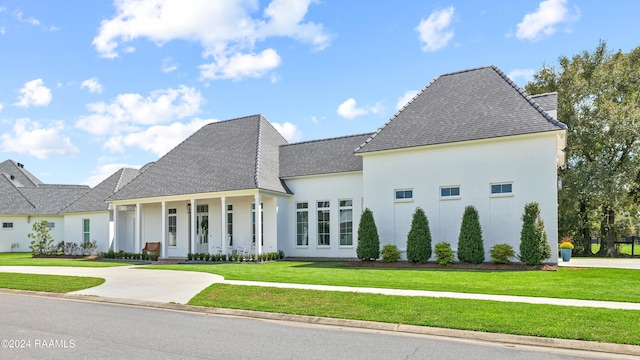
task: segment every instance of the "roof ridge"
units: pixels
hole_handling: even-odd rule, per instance
[[[21,189],[25,189],[24,187],[22,188],[17,188],[16,186],[16,189],[25,200],[33,209],[34,210],[38,209],[37,208],[34,203],[32,203],[29,199],[21,190]]]
[[[309,140],[293,143],[288,143],[284,145],[280,145],[283,146],[297,145],[317,142],[328,141],[347,138],[364,136],[365,135],[370,135],[374,133],[372,132],[366,132],[368,133],[363,133],[351,135],[346,135],[319,139]]]
[[[490,67],[499,75],[522,96],[528,101],[530,105],[536,109],[548,122],[563,129],[567,129],[567,125],[554,118],[547,113],[541,106],[532,99],[530,95],[511,80],[507,75],[494,65]]]

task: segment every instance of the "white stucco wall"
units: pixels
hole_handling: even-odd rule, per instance
[[[23,216],[13,215],[11,216],[0,216],[0,252],[31,252],[30,247],[31,239],[28,238],[28,234],[33,233],[33,223],[44,220],[55,223],[55,228],[50,229],[50,233],[54,240],[54,245],[63,240],[65,229],[63,216]],[[2,222],[13,223],[13,229],[2,229]],[[18,247],[12,249],[12,244],[18,244]]]
[[[359,221],[362,211],[362,173],[354,172],[286,179],[286,183],[295,195],[288,199],[287,211],[280,216],[286,216],[286,228],[279,233],[278,247],[284,251],[286,256],[299,257],[344,258],[356,258],[357,232]],[[353,241],[353,246],[340,246],[339,237],[339,200],[352,199]],[[330,246],[319,246],[317,240],[317,201],[330,201]],[[309,227],[308,231],[309,237],[309,246],[296,246],[296,206],[297,202],[308,202]]]
[[[395,244],[402,250],[406,250],[406,237],[410,228],[411,217],[417,206],[424,208],[429,221],[432,235],[432,246],[441,241],[448,242],[456,250],[462,216],[466,205],[474,205],[478,210],[483,232],[486,261],[490,261],[489,249],[496,243],[509,243],[518,252],[520,243],[521,217],[526,203],[533,201],[540,203],[541,214],[553,253],[557,253],[557,202],[556,141],[555,132],[533,135],[454,144],[363,155],[363,183],[364,205],[373,211],[382,246],[387,243]],[[499,182],[513,182],[513,196],[497,197],[491,195],[490,184]],[[445,200],[440,198],[441,186],[460,186],[461,198]],[[413,200],[409,202],[396,202],[394,194],[396,189],[413,189]]]
[[[83,225],[83,219],[89,219],[90,223],[90,237],[91,241],[96,240],[98,252],[104,252],[108,251],[109,243],[109,231],[110,225],[109,216],[109,212],[105,211],[100,212],[91,212],[83,213],[65,214],[64,219],[64,238],[65,242],[73,242],[80,245],[84,240]]]

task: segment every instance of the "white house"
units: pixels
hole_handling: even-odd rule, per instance
[[[64,209],[65,229],[72,229],[65,237],[83,239],[86,234],[74,230],[83,229],[86,221],[103,235],[112,227],[107,240],[99,239],[99,250],[138,252],[149,242],[161,242],[161,257],[183,257],[194,252],[227,253],[248,248],[258,253],[282,250],[289,257],[328,258],[356,258],[358,220],[364,208],[373,210],[382,245],[392,243],[404,250],[413,212],[418,206],[424,209],[429,219],[434,243],[446,240],[455,250],[464,206],[473,205],[479,210],[486,251],[495,243],[508,243],[518,250],[522,215],[525,203],[538,201],[552,250],[557,252],[557,166],[562,165],[567,127],[557,120],[557,93],[530,97],[494,66],[440,75],[383,126],[373,133],[289,144],[261,114],[207,124],[157,161],[146,166],[138,174],[130,173],[124,182],[109,178],[101,191],[93,190]]]

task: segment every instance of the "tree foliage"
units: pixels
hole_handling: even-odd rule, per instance
[[[428,220],[425,213],[422,208],[417,207],[413,215],[410,232],[409,230],[407,241],[407,260],[416,263],[425,263],[429,261],[432,251],[431,245],[432,241],[429,224]]]
[[[33,239],[30,244],[30,248],[32,251],[32,255],[39,255],[48,253],[53,251],[53,238],[50,232],[50,228],[47,227],[47,221],[45,220],[33,223],[32,229],[35,233],[28,234],[28,238]]]
[[[623,212],[637,214],[640,201],[640,160],[637,155],[640,149],[640,46],[628,53],[618,52],[612,53],[608,50],[605,41],[601,41],[593,52],[585,51],[570,58],[564,56],[560,57],[558,68],[546,65],[535,75],[533,81],[526,85],[525,89],[530,95],[558,91],[558,119],[568,125],[568,139],[565,151],[567,161],[564,169],[559,170],[559,177],[562,181],[563,187],[559,194],[559,238],[568,235],[581,242],[588,256],[591,252],[590,239],[599,228],[606,240],[600,250],[600,255],[615,255],[614,243],[618,234],[616,221]]]
[[[358,243],[356,251],[357,257],[362,260],[377,260],[380,256],[380,244],[379,237],[372,210],[366,208],[361,216],[358,231]]]
[[[481,227],[478,212],[474,206],[467,206],[464,211],[458,243],[457,257],[459,261],[476,264],[484,262],[485,257]]]
[[[544,224],[540,217],[540,211],[539,204],[535,202],[530,202],[525,205],[522,217],[523,225],[522,224],[520,243],[520,260],[527,265],[540,265],[542,260],[549,259],[552,255],[550,246],[547,239],[547,235],[544,228]]]

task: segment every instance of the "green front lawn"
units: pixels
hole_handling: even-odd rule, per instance
[[[10,273],[4,273],[0,272],[0,287],[10,289],[38,291],[61,293],[66,293],[93,287],[103,284],[105,280],[101,278],[51,275],[30,274]]]
[[[367,287],[424,290],[487,294],[511,295],[610,301],[640,302],[640,272],[636,270],[620,269],[576,268],[560,268],[556,271],[479,271],[416,269],[383,269],[342,267],[343,263],[337,262],[290,262],[286,261],[261,264],[187,264],[154,266],[149,269],[163,269],[197,271],[219,274],[230,280],[245,280],[275,282]]]
[[[640,311],[601,309],[471,300],[394,296],[352,293],[213,284],[189,301],[189,305],[242,309],[313,316],[374,321],[392,323],[521,335],[640,345],[640,333],[637,329],[640,322]]]
[[[86,259],[53,258],[33,258],[31,253],[0,253],[0,266],[55,266],[78,267],[100,267],[123,266],[127,265],[144,264],[139,262],[112,262],[100,260]]]

